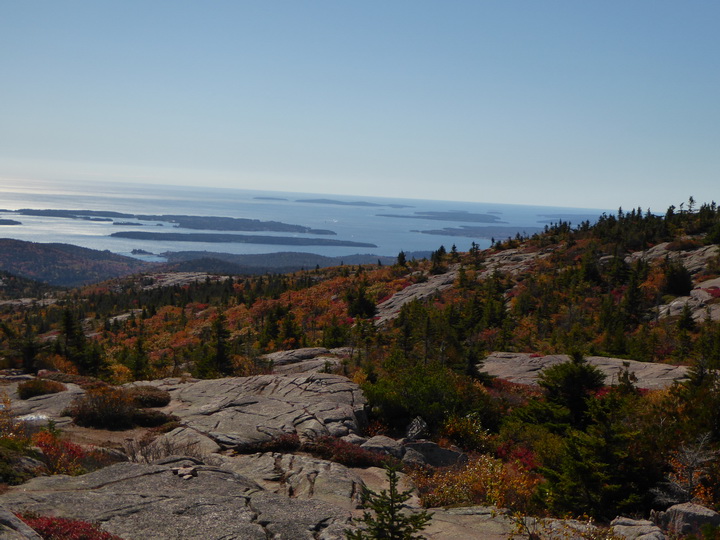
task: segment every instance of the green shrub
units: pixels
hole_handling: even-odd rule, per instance
[[[20,398],[24,400],[37,396],[61,392],[67,390],[67,387],[63,384],[59,382],[50,380],[36,378],[31,380],[25,381],[19,384],[17,388],[17,392]]]
[[[163,407],[169,404],[171,397],[169,392],[150,385],[143,385],[139,386],[134,386],[127,389],[128,394],[133,401],[136,407],[141,408]]]
[[[69,411],[76,424],[87,427],[116,430],[127,429],[133,427],[133,419],[137,409],[128,393],[121,389],[106,387],[89,389],[84,395],[74,401]]]

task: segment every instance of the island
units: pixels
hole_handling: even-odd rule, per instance
[[[376,214],[380,217],[385,217],[405,219],[418,219],[444,221],[459,222],[488,223],[504,223],[495,215],[488,214],[472,213],[465,211],[421,211],[409,215],[393,214]]]
[[[16,225],[21,225],[22,223],[18,221],[10,219],[0,219],[0,225],[5,225],[9,226]]]
[[[301,203],[322,204],[333,205],[367,207],[387,207],[400,209],[401,208],[412,208],[413,206],[401,204],[383,204],[364,201],[342,201],[331,199],[302,199],[295,201]]]
[[[263,221],[256,219],[210,216],[130,214],[110,211],[75,210],[39,209],[22,209],[14,212],[23,215],[45,217],[54,217],[85,220],[110,222],[114,219],[135,219],[139,221],[166,222],[171,223],[178,227],[199,230],[262,232],[282,232],[321,235],[336,235],[335,231],[324,229],[313,229],[309,227],[274,221]],[[143,224],[132,222],[123,221],[113,223],[114,225],[139,226]]]
[[[456,228],[450,227],[441,229],[413,231],[411,232],[418,232],[423,234],[449,236],[476,238],[484,238],[489,239],[493,238],[500,239],[509,237],[513,237],[518,233],[524,236],[535,234],[544,231],[540,227],[486,226],[461,226]]]
[[[224,243],[235,243],[296,246],[321,246],[377,248],[377,244],[320,238],[268,236],[260,235],[185,233],[160,233],[141,231],[121,231],[110,234],[111,237],[116,237],[132,239],[158,241],[191,242]]]

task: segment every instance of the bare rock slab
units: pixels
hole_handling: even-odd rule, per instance
[[[586,358],[589,363],[601,370],[606,377],[605,383],[609,385],[616,384],[618,380],[618,375],[627,363],[629,371],[635,374],[637,381],[636,385],[640,388],[657,389],[665,388],[677,381],[681,381],[687,378],[687,368],[683,366],[678,366],[613,358],[591,356]],[[540,356],[524,353],[494,352],[487,357],[479,367],[482,371],[494,376],[514,382],[524,384],[537,384],[537,380],[540,373],[545,368],[569,361],[568,355],[554,355]]]
[[[360,506],[364,482],[354,471],[340,464],[307,456],[267,452],[241,456],[224,457],[221,467],[257,481],[266,490],[293,498],[304,499],[317,499],[348,510],[356,509]]]
[[[33,512],[39,515],[51,515],[100,523],[102,529],[130,540],[163,539],[220,539],[235,538],[265,540],[269,538],[293,540],[297,539],[342,538],[342,532],[349,524],[349,513],[321,501],[291,499],[262,490],[258,484],[233,472],[188,461],[151,465],[128,463],[117,464],[84,476],[74,477],[61,476],[36,478],[24,485],[13,488],[0,497],[0,504],[11,511]],[[172,470],[188,464],[196,473],[186,478]]]
[[[339,375],[316,373],[307,375],[267,375],[243,378],[229,378],[199,381],[181,386],[171,392],[172,398],[178,402],[173,407],[173,413],[179,417],[186,426],[201,434],[206,435],[222,446],[242,446],[270,440],[286,433],[296,433],[302,438],[310,438],[324,435],[339,437],[359,433],[362,425],[366,422],[365,409],[367,402],[358,385]]]

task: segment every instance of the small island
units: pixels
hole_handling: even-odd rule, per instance
[[[413,208],[409,205],[399,204],[383,204],[364,201],[342,201],[331,199],[302,199],[295,201],[300,203],[323,204],[332,205],[366,207],[387,207],[399,209],[402,208]]]
[[[22,223],[18,221],[10,219],[0,219],[0,225],[5,225],[9,226],[18,225],[22,225]]]
[[[497,216],[488,214],[472,213],[465,211],[421,211],[410,215],[392,214],[377,214],[378,217],[385,217],[405,219],[418,219],[444,221],[457,222],[484,223],[504,223]]]
[[[518,233],[524,236],[542,232],[543,229],[538,227],[486,226],[461,226],[456,228],[450,227],[441,229],[412,231],[432,235],[451,236],[475,238],[484,238],[488,239],[493,238],[501,239],[502,238],[513,237]]]
[[[235,243],[294,246],[321,246],[377,248],[377,244],[319,238],[270,236],[258,235],[186,233],[160,233],[140,231],[122,231],[113,233],[109,236],[132,239],[158,241],[225,243]]]

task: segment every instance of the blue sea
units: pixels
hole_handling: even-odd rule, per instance
[[[506,230],[494,235],[497,227],[512,228],[518,232],[531,233],[561,219],[577,224],[585,220],[595,221],[604,210],[555,207],[497,204],[486,202],[443,201],[332,195],[181,186],[98,183],[0,180],[0,219],[14,219],[22,224],[0,226],[0,237],[45,243],[57,242],[113,252],[146,260],[163,260],[163,252],[204,251],[243,254],[259,254],[283,251],[306,252],[330,256],[345,256],[358,253],[370,253],[380,256],[395,256],[400,252],[426,252],[436,250],[442,245],[449,249],[454,243],[460,251],[468,251],[473,241],[483,248],[489,247],[492,235],[498,240],[507,238]],[[132,214],[214,216],[276,221],[318,229],[330,229],[337,234],[325,238],[374,244],[378,247],[294,246],[235,243],[189,242],[129,239],[109,236],[115,232],[142,228],[114,224],[110,222],[55,217],[19,215],[11,211],[20,209],[89,210],[118,212]],[[420,231],[442,231],[468,227],[494,227],[479,234],[471,233],[467,236],[454,236],[447,234],[428,234]],[[197,233],[201,231],[178,228],[169,223],[143,223],[142,230],[180,232]],[[260,232],[232,234],[260,234],[270,236],[315,237],[311,234]],[[150,254],[132,254],[133,250],[142,250]]]

